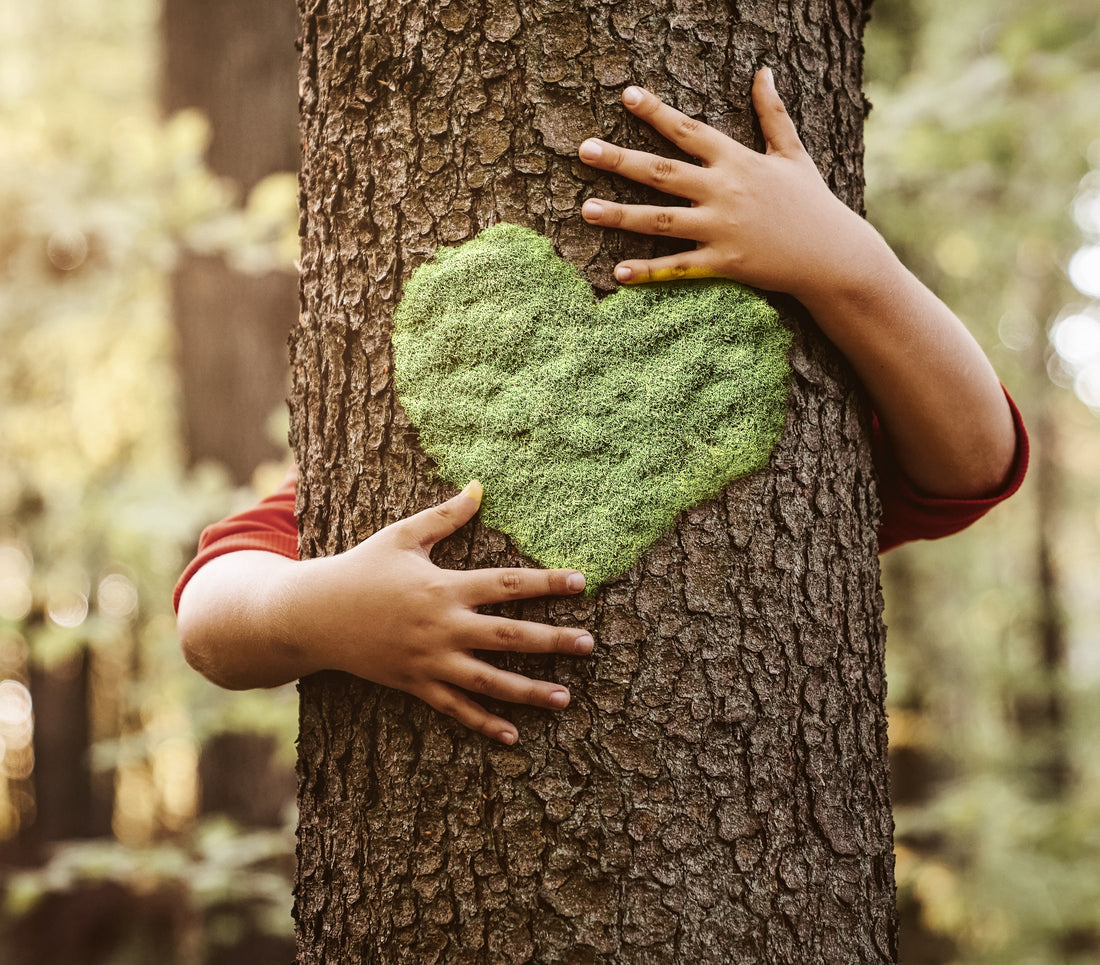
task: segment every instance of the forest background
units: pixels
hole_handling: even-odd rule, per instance
[[[296,187],[292,170],[237,181],[211,170],[211,125],[201,111],[165,109],[163,12],[159,0],[0,0],[0,961],[199,964],[292,958],[294,688],[232,695],[212,687],[184,666],[175,638],[170,591],[204,524],[248,503],[279,480],[285,464],[286,409],[276,404],[262,416],[272,454],[244,479],[236,468],[189,453],[177,289],[180,270],[197,259],[216,259],[257,282],[291,273],[297,248]],[[903,963],[1082,963],[1100,958],[1100,436],[1100,11],[1095,0],[877,0],[866,40],[868,214],[910,265],[972,328],[1018,402],[1033,435],[1033,468],[1021,493],[971,530],[948,541],[900,548],[884,557],[892,775]],[[228,345],[235,320],[219,322]]]

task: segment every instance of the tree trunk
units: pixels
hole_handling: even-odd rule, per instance
[[[172,278],[172,308],[179,341],[184,439],[192,462],[210,458],[225,464],[236,481],[246,481],[260,461],[285,458],[285,449],[271,442],[265,429],[269,416],[285,401],[286,339],[294,321],[296,280],[291,270],[248,276],[222,258],[183,250]],[[162,102],[167,113],[197,107],[207,116],[212,133],[206,160],[213,172],[234,182],[243,195],[271,173],[297,170],[298,152],[294,112],[295,17],[292,5],[264,0],[165,0],[162,17],[164,56]]]
[[[731,962],[894,962],[896,940],[875,499],[863,408],[847,370],[795,306],[783,305],[797,331],[788,427],[768,467],[691,512],[632,569],[593,599],[527,603],[504,612],[593,630],[598,650],[590,660],[507,658],[509,666],[569,685],[573,703],[562,714],[508,709],[522,736],[514,748],[492,745],[402,694],[333,673],[302,681],[297,916],[299,962]],[[293,407],[303,556],[335,553],[444,496],[392,391],[389,325],[403,280],[440,245],[456,244],[501,219],[534,227],[604,290],[619,257],[655,250],[646,240],[586,227],[578,208],[587,195],[636,199],[644,192],[579,165],[575,149],[587,135],[655,148],[655,137],[627,116],[618,99],[626,83],[641,82],[681,109],[758,146],[748,94],[754,69],[769,63],[808,148],[838,195],[858,209],[862,203],[861,3],[801,0],[789,4],[562,0],[428,2],[301,0],[303,309],[292,341]],[[439,547],[435,560],[445,566],[517,565],[522,560],[507,539],[475,522]]]
[[[38,851],[60,841],[105,836],[110,833],[110,801],[92,770],[91,757],[92,736],[89,706],[92,654],[82,645],[68,658],[48,668],[33,663],[30,668],[30,688],[35,708],[34,753],[35,818],[25,838]]]
[[[284,403],[286,379],[286,340],[296,314],[296,277],[290,270],[254,276],[239,272],[222,257],[182,251],[172,278],[173,317],[178,335],[185,440],[191,461],[214,460],[223,463],[237,481],[245,481],[265,458],[286,459],[286,450],[271,443],[265,427],[273,411]],[[296,170],[299,152],[295,127],[295,12],[291,7],[262,0],[165,0],[162,13],[164,55],[162,98],[166,112],[198,107],[209,119],[211,139],[206,161],[214,172],[233,181],[245,193],[271,173]],[[221,735],[202,749],[203,812],[225,812],[245,824],[273,824],[291,799],[292,776],[273,759],[269,740],[255,735]],[[270,793],[257,795],[257,786]]]

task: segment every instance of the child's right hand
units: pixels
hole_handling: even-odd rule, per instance
[[[410,693],[473,730],[510,744],[518,738],[513,724],[493,715],[468,695],[472,693],[499,700],[554,709],[565,708],[571,696],[565,687],[502,670],[480,658],[475,651],[586,655],[593,651],[593,637],[586,631],[479,614],[479,606],[537,597],[572,595],[584,590],[584,576],[577,571],[522,568],[455,570],[438,568],[428,557],[433,546],[468,522],[479,509],[482,489],[475,481],[456,497],[381,530],[356,547],[338,556],[311,561],[312,569],[295,595],[300,611],[311,613],[311,635],[327,669],[338,669]]]
[[[550,595],[574,595],[584,589],[584,576],[577,571],[518,568],[451,570],[436,567],[428,557],[433,546],[468,522],[480,508],[481,486],[475,482],[450,500],[384,528],[353,549],[331,557],[297,561],[260,551],[237,551],[209,561],[189,582],[180,600],[179,623],[181,642],[190,663],[216,683],[235,688],[277,685],[320,670],[339,670],[410,693],[470,728],[509,745],[519,739],[515,726],[478,704],[471,695],[559,710],[570,702],[567,688],[502,670],[479,658],[477,651],[586,655],[593,651],[593,639],[587,631],[478,614],[479,606]]]

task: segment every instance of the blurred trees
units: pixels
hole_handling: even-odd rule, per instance
[[[148,0],[4,2],[0,5],[0,199],[0,529],[0,932],[0,959],[7,961],[208,961],[243,925],[222,910],[248,899],[256,925],[285,936],[289,930],[289,828],[243,833],[218,822],[196,823],[198,750],[208,735],[233,726],[278,733],[289,758],[295,715],[292,692],[228,698],[194,677],[178,655],[170,591],[202,525],[254,495],[230,489],[228,473],[207,463],[188,473],[176,415],[179,397],[167,275],[187,247],[223,253],[259,270],[289,267],[297,251],[294,174],[267,179],[244,197],[205,166],[209,124],[193,110],[161,120],[156,102],[158,3]]]
[[[911,1],[877,5],[868,38],[869,97],[875,106],[868,128],[868,209],[905,260],[951,304],[974,330],[1023,410],[1034,443],[1030,478],[1019,496],[971,531],[945,543],[905,548],[885,557],[899,886],[903,912],[902,962],[1092,962],[1100,952],[1100,880],[1091,872],[1100,857],[1095,830],[1100,812],[1100,758],[1093,749],[1100,670],[1097,648],[1097,419],[1083,403],[1100,401],[1072,364],[1100,357],[1100,338],[1088,348],[1078,333],[1073,360],[1056,351],[1049,338],[1066,317],[1093,310],[1067,277],[1067,265],[1084,240],[1070,204],[1097,176],[1088,171],[1100,161],[1100,36],[1095,2],[1070,0],[1048,3]]]
[[[286,341],[298,310],[297,274],[292,264],[252,266],[232,251],[211,251],[189,246],[179,252],[171,277],[172,315],[178,334],[184,442],[192,462],[211,458],[227,466],[237,481],[244,482],[263,459],[286,458],[286,441],[277,444],[262,430],[270,414],[284,409],[288,371]],[[206,158],[209,170],[245,196],[270,176],[283,176],[298,169],[296,5],[265,0],[162,0],[162,102],[167,115],[195,108],[208,120],[210,135]],[[277,233],[283,226],[275,221],[271,229]]]
[[[265,459],[289,460],[287,445],[264,430],[269,421],[283,422],[288,367],[287,340],[298,306],[298,275],[292,263],[251,266],[233,251],[203,251],[189,245],[180,247],[171,276],[171,317],[177,333],[182,429],[189,462],[218,461],[239,481],[246,481]],[[255,190],[285,190],[288,175],[298,170],[296,6],[260,0],[163,0],[161,23],[161,103],[167,115],[198,109],[209,123],[206,167],[243,196]],[[225,813],[249,825],[278,826],[295,793],[293,769],[279,757],[271,736],[238,732],[215,735],[203,745],[199,772],[202,813]],[[277,234],[285,225],[273,220],[271,230]]]

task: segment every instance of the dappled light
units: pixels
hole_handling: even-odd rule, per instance
[[[1091,245],[1078,249],[1071,257],[1068,268],[1070,280],[1081,294],[1095,298],[1100,298],[1100,246]]]
[[[203,741],[225,729],[243,726],[278,735],[287,769],[292,751],[294,701],[265,695],[261,710],[216,692],[186,668],[176,642],[170,591],[203,525],[256,495],[230,486],[225,469],[207,463],[188,470],[178,414],[179,380],[167,274],[185,250],[228,255],[257,273],[291,267],[296,253],[296,194],[293,172],[269,179],[247,194],[211,172],[204,161],[210,125],[197,110],[162,117],[157,101],[160,50],[157,0],[76,0],[67,4],[3,2],[0,46],[0,191],[5,215],[0,224],[0,628],[0,960],[9,961],[6,933],[40,909],[69,920],[53,901],[88,901],[89,882],[113,889],[96,894],[127,895],[110,928],[138,922],[151,896],[170,894],[185,924],[179,947],[202,948],[207,905],[248,901],[255,909],[276,908],[264,925],[280,937],[289,932],[289,871],[282,858],[291,849],[282,829],[252,854],[221,857],[195,843],[212,816],[202,814],[199,764]],[[197,869],[224,877],[224,890],[200,894]]]
[[[51,905],[101,886],[121,895],[112,922],[167,905],[176,916],[164,964],[191,963],[246,926],[284,941],[290,933],[293,804],[273,818],[230,818],[215,793],[246,745],[282,776],[291,774],[297,709],[294,687],[251,693],[222,693],[185,666],[176,638],[170,594],[203,525],[248,504],[283,476],[283,461],[263,463],[241,487],[224,464],[189,458],[181,426],[180,337],[173,325],[171,273],[189,258],[216,260],[252,279],[292,270],[298,249],[296,173],[279,170],[244,188],[210,169],[211,122],[196,108],[163,115],[157,103],[162,49],[157,0],[4,1],[0,47],[0,448],[0,960],[8,930],[67,920]],[[868,215],[908,263],[969,324],[1025,415],[1034,446],[1031,475],[1020,495],[973,529],[944,543],[904,547],[884,557],[897,863],[905,964],[1083,965],[1100,959],[1100,422],[1100,34],[1094,1],[879,0],[868,36]],[[285,410],[269,415],[272,439],[286,439]]]
[[[1100,236],[1100,64],[1095,4],[1068,0],[1051,4],[951,3],[946,0],[913,0],[898,5],[876,5],[867,42],[872,113],[868,123],[868,213],[910,265],[953,307],[974,331],[1025,415],[1032,438],[1032,469],[1019,496],[974,528],[944,543],[905,547],[884,557],[899,906],[902,912],[901,961],[910,965],[986,962],[1002,965],[1092,962],[1100,955],[1100,858],[1095,831],[1100,821],[1100,758],[1096,742],[1100,680],[1100,513],[1096,511],[1100,460],[1100,266],[1095,259]]]

